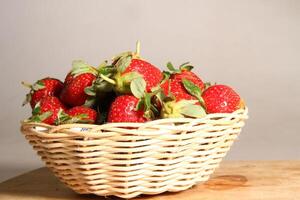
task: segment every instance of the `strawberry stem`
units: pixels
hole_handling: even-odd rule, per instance
[[[23,81],[21,83],[22,85],[31,89],[32,87],[32,85]]]
[[[136,44],[136,52],[135,52],[137,57],[141,56],[140,55],[140,41],[137,41]]]
[[[111,79],[106,76],[102,74],[100,74],[100,77],[106,81],[114,85],[116,85],[116,81],[112,79]]]

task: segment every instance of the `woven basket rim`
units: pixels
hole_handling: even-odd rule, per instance
[[[160,119],[147,122],[143,123],[108,123],[100,125],[92,124],[73,124],[53,125],[49,125],[44,123],[22,122],[21,127],[21,133],[25,129],[30,129],[35,132],[35,134],[41,137],[50,138],[78,137],[87,137],[98,138],[105,137],[105,131],[109,131],[118,132],[119,134],[140,136],[142,135],[146,136],[153,135],[151,136],[158,135],[167,134],[172,132],[172,130],[180,130],[189,131],[192,129],[198,129],[196,130],[204,129],[216,123],[226,126],[227,125],[232,124],[232,120],[236,120],[238,123],[243,123],[245,122],[238,122],[240,119],[248,119],[248,109],[247,107],[244,109],[239,109],[232,113],[223,113],[209,114],[202,118],[172,118]]]
[[[239,109],[231,113],[220,113],[208,114],[204,117],[200,118],[170,118],[158,119],[150,121],[140,123],[128,122],[118,122],[99,124],[95,124],[75,123],[68,124],[54,125],[50,125],[45,123],[35,122],[29,122],[21,121],[22,126],[23,125],[34,125],[39,126],[39,125],[46,128],[67,128],[71,126],[85,127],[90,128],[96,127],[100,128],[105,126],[108,125],[116,127],[137,127],[150,125],[161,124],[167,123],[171,121],[174,122],[187,122],[185,123],[192,122],[199,122],[207,120],[209,118],[222,118],[231,117],[237,114],[243,113],[245,115],[249,114],[248,113],[248,107],[244,107],[246,108]]]

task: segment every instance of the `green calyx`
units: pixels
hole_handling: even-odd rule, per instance
[[[114,90],[118,93],[122,93],[122,94],[126,93],[130,93],[130,85],[131,81],[137,78],[141,77],[141,75],[140,74],[136,72],[132,72],[124,73],[127,67],[131,65],[132,59],[140,59],[140,43],[138,40],[136,47],[136,52],[124,52],[112,58],[112,64],[111,66],[114,71],[112,75],[110,76],[109,77],[106,73],[102,73],[100,70],[99,72],[101,79],[114,86]],[[104,67],[103,69],[104,71],[108,68]]]
[[[140,76],[137,77],[130,81],[130,90],[133,95],[137,98],[139,99],[139,100],[136,106],[135,110],[143,110],[144,112],[144,117],[148,119],[153,119],[159,115],[159,112],[152,102],[152,98],[156,95],[158,91],[152,91],[151,93],[147,93],[146,90],[146,83],[144,79]]]
[[[114,88],[116,92],[124,94],[127,93],[131,93],[131,82],[136,79],[142,79],[142,75],[137,72],[130,72],[123,74],[117,72],[114,78],[116,83],[115,88]]]
[[[76,115],[77,116],[71,116],[66,113],[61,109],[60,109],[58,113],[58,116],[56,121],[55,122],[56,125],[64,124],[81,123],[89,123],[93,121],[89,119],[88,120],[88,115],[84,113]]]
[[[184,87],[188,92],[190,94],[198,99],[198,101],[202,104],[200,105],[204,105],[204,101],[201,95],[202,95],[202,93],[201,89],[197,86],[191,81],[190,81],[187,79],[182,79],[182,82]]]
[[[32,111],[32,116],[26,121],[31,122],[39,122],[39,123],[44,121],[45,120],[53,114],[51,111],[43,112],[42,114],[41,110],[40,103],[39,101],[35,106],[33,110]]]
[[[141,59],[140,54],[140,43],[141,42],[137,41],[136,46],[136,51],[134,52],[129,52],[131,51],[125,52],[124,52],[112,58],[112,62],[115,67],[117,68],[118,72],[123,73],[130,64],[133,58],[134,59]]]
[[[161,112],[161,117],[164,118],[176,118],[185,117],[200,118],[205,116],[207,114],[206,113],[202,106],[196,104],[197,102],[197,100],[182,100],[177,102],[175,101],[171,101],[164,103]]]
[[[36,91],[40,90],[45,88],[45,85],[42,80],[38,80],[37,82],[32,85],[24,82],[24,81],[21,82],[23,86],[28,87],[26,88],[30,88],[30,91],[27,95],[26,93],[26,97],[22,104],[22,106],[23,106],[30,102],[32,98],[32,94]]]
[[[85,73],[90,73],[96,76],[98,75],[98,73],[97,69],[91,66],[84,61],[82,60],[74,60],[72,63],[72,67],[71,74],[75,77]]]
[[[179,66],[179,70],[178,68],[177,70],[171,62],[168,62],[166,65],[169,70],[168,74],[169,73],[170,74],[181,73],[183,71],[191,71],[194,67],[187,62],[184,63]]]
[[[102,96],[114,90],[113,89],[113,88],[116,83],[112,78],[115,74],[116,70],[115,67],[107,64],[107,61],[105,61],[99,65],[97,69],[97,76],[95,80],[93,82],[91,86],[85,88],[84,90],[88,97],[84,105],[88,107],[92,107],[94,105],[100,94]]]

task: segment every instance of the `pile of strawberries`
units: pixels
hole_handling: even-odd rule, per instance
[[[230,113],[236,110],[244,107],[244,103],[238,94],[231,88],[225,85],[204,83],[200,77],[192,72],[193,67],[189,63],[185,63],[176,68],[169,62],[167,65],[168,70],[163,72],[158,68],[141,58],[139,52],[139,43],[137,43],[137,52],[126,52],[114,57],[111,62],[105,61],[96,68],[81,60],[73,61],[71,70],[66,77],[64,83],[57,79],[48,77],[37,81],[32,85],[22,83],[31,89],[27,95],[24,104],[30,103],[32,110],[32,116],[26,121],[33,122],[42,122],[52,125],[56,125],[70,123],[86,123],[97,124],[117,122],[143,122],[163,118],[174,118],[183,117],[200,118],[210,113]]]

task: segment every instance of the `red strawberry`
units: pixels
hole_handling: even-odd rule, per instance
[[[87,99],[88,99],[89,95],[85,93],[85,89],[93,84],[93,83],[96,78],[97,74],[97,70],[82,61],[74,61],[73,63],[73,67],[72,71],[68,74],[65,80],[64,87],[61,93],[60,98],[62,102],[70,106],[79,106],[85,104]]]
[[[169,96],[169,91],[170,91],[177,101],[184,99],[187,100],[192,100],[197,99],[189,93],[186,89],[183,84],[183,80],[185,79],[192,82],[195,85],[200,88],[201,92],[204,89],[205,85],[203,82],[197,75],[190,71],[193,67],[187,63],[180,65],[179,70],[175,69],[171,63],[167,63],[167,66],[171,72],[169,79],[165,80],[161,85],[161,87],[163,90],[165,95]]]
[[[120,78],[117,79],[117,90],[121,91],[122,93],[124,83],[124,81],[126,85],[126,79],[122,79],[127,76],[131,73],[133,72],[137,72],[146,82],[146,92],[150,92],[152,88],[158,85],[161,81],[163,76],[161,71],[156,67],[146,61],[136,58],[138,59],[132,59],[130,63],[131,64],[126,67],[125,71],[120,74]]]
[[[142,110],[136,110],[137,105],[139,101],[139,99],[131,95],[123,95],[118,97],[113,101],[113,102],[109,110],[108,117],[108,122],[144,122],[148,120],[144,117],[144,111]]]
[[[171,73],[166,73],[167,78],[161,85],[162,90],[163,94],[168,97],[160,98],[162,102],[161,116],[164,118],[185,117],[198,117],[196,118],[202,117],[206,115],[205,111],[200,104],[201,100],[201,92],[204,87],[204,83],[202,81],[198,76],[193,73],[189,71],[193,67],[185,63],[180,66],[180,70],[176,70],[171,63],[168,63],[167,66],[171,71]]]
[[[173,95],[176,100],[176,101],[185,100],[196,100],[196,98],[188,93],[186,89],[184,87],[181,80],[179,79],[172,79],[172,78],[170,79],[165,81],[161,86],[161,89],[162,87],[164,93],[166,96]],[[171,94],[168,93],[170,92]]]
[[[233,89],[228,86],[224,85],[213,85],[207,89],[203,92],[202,96],[206,109],[207,113],[231,113],[238,109],[242,107],[242,102],[240,97]]]
[[[93,124],[96,122],[97,116],[97,112],[93,109],[83,106],[77,106],[72,108],[67,111],[66,110],[66,114],[70,116],[70,123],[89,123]]]
[[[180,80],[182,83],[182,79],[186,79],[192,82],[202,90],[205,88],[205,84],[203,82],[197,75],[190,71],[184,70],[183,69],[180,73],[176,73],[171,75],[171,79],[178,80]]]
[[[23,104],[24,105],[29,102],[31,106],[33,109],[37,102],[38,102],[43,98],[47,96],[59,96],[61,91],[63,87],[63,83],[60,80],[53,78],[48,77],[43,79],[37,81],[37,82],[32,85],[26,84],[23,82],[24,85],[30,87],[30,92],[26,95],[26,99]]]
[[[146,92],[150,92],[152,88],[158,85],[161,81],[163,77],[162,72],[158,68],[146,61],[140,58],[139,51],[139,43],[137,43],[137,52],[129,52],[123,53],[113,59],[113,66],[115,67],[116,71],[109,81],[108,77],[105,79],[115,85],[115,90],[119,93],[130,93],[130,85],[133,79],[135,79],[139,77],[144,79],[146,82]]]
[[[32,117],[28,120],[30,121],[37,122],[41,122],[46,123],[52,125],[57,123],[59,112],[67,110],[66,109],[66,108],[60,101],[57,97],[48,96],[44,98],[36,104],[32,112]]]

